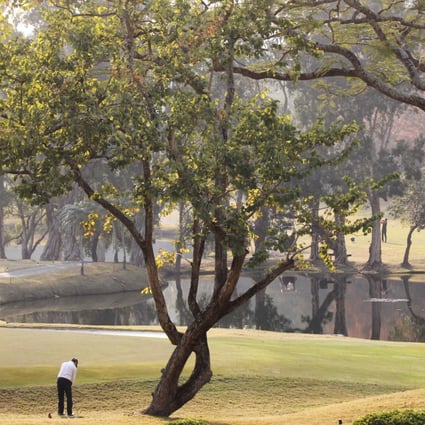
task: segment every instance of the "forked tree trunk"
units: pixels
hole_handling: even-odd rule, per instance
[[[179,409],[194,397],[204,385],[210,381],[212,374],[210,363],[210,354],[206,334],[199,336],[199,330],[195,327],[193,330],[185,332],[170,358],[166,366],[162,371],[162,375],[154,393],[153,398],[149,407],[143,411],[143,413],[156,416],[166,417],[175,411]],[[184,368],[193,351],[195,358],[195,364],[191,375],[185,383],[179,385],[179,379]]]
[[[152,201],[146,196],[144,205],[145,215],[145,236],[141,235],[136,224],[125,214],[106,199],[99,196],[94,199],[124,224],[143,252],[149,284],[155,304],[158,320],[171,343],[176,347],[162,373],[150,404],[142,413],[163,417],[168,416],[191,400],[212,377],[209,348],[207,341],[207,332],[223,317],[246,303],[283,273],[295,267],[295,260],[291,257],[279,263],[261,279],[240,295],[233,298],[248,251],[233,256],[230,268],[227,274],[227,249],[216,250],[216,254],[222,257],[215,262],[215,275],[214,290],[208,305],[203,309],[199,306],[197,298],[200,269],[205,243],[206,233],[199,221],[193,219],[193,252],[191,282],[188,298],[188,304],[192,318],[184,334],[179,332],[169,315],[161,284],[153,247],[153,224]],[[79,169],[75,168],[76,181],[89,197],[93,196],[94,190],[83,178]],[[186,364],[192,353],[195,357],[195,363],[191,376],[182,384],[180,379]],[[150,172],[149,163],[145,162],[143,169],[145,181],[150,181]],[[222,236],[220,229],[215,229],[216,243]]]

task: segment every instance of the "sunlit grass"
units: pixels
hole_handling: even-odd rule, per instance
[[[318,335],[287,334],[249,330],[213,329],[209,337],[214,375],[210,384],[206,385],[194,400],[175,413],[172,417],[191,417],[202,418],[213,425],[272,424],[292,425],[309,424],[325,425],[336,423],[339,417],[344,418],[344,425],[365,412],[400,406],[417,407],[424,404],[425,386],[425,348],[424,344],[377,341]],[[56,397],[54,384],[58,366],[61,361],[75,355],[79,356],[80,364],[75,392],[76,413],[82,415],[81,424],[125,424],[142,423],[148,425],[163,424],[165,420],[128,415],[147,406],[153,390],[172,348],[166,339],[85,334],[25,329],[0,328],[0,377],[0,423],[27,425],[45,423],[49,412],[55,413]],[[64,423],[63,419],[54,418],[48,423]]]

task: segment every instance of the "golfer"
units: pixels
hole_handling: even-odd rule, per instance
[[[72,409],[73,408],[72,391],[72,386],[75,381],[76,375],[77,374],[78,360],[77,358],[71,358],[73,360],[62,363],[57,378],[58,404],[58,413],[60,416],[64,416],[64,398],[66,393],[67,403],[67,413],[68,417],[74,417]]]

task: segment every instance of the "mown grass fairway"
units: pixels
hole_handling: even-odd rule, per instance
[[[425,407],[425,348],[424,344],[374,341],[328,336],[313,336],[244,330],[226,330],[214,329],[209,333],[214,377],[194,400],[176,413],[173,417],[201,418],[215,425],[258,424],[294,425],[309,424],[325,425],[335,423],[341,418],[344,425],[366,412],[395,407]],[[78,356],[80,360],[77,382],[74,389],[76,413],[85,417],[77,420],[82,424],[162,424],[167,420],[130,414],[140,410],[148,404],[158,376],[172,349],[166,339],[57,332],[37,329],[0,328],[0,377],[0,423],[25,425],[51,423],[65,423],[71,419],[47,418],[49,412],[56,413],[55,379],[59,362],[72,356]]]

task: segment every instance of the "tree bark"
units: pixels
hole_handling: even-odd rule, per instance
[[[153,394],[153,398],[149,407],[142,412],[144,413],[156,416],[168,416],[192,399],[203,386],[210,381],[212,374],[210,366],[210,356],[206,333],[200,334],[200,330],[196,324],[186,331],[180,342],[174,351],[162,373],[161,379]],[[195,354],[195,364],[191,375],[187,381],[180,385],[178,384],[180,376],[192,352]]]
[[[130,264],[134,265],[138,267],[143,267],[145,263],[144,264],[144,259],[143,254],[140,248],[137,243],[136,244],[133,238],[131,241],[130,254]],[[135,221],[141,234],[145,233],[144,232],[144,226],[143,215],[140,213],[135,216]],[[124,241],[124,229],[122,229],[122,241],[124,253],[126,249]]]
[[[320,230],[317,225],[313,225],[312,232],[312,236],[310,254],[310,260],[314,263],[321,261],[319,253]],[[314,222],[319,224],[319,210],[320,202],[318,198],[313,199],[312,213],[314,218]]]
[[[64,228],[62,237],[63,243],[63,256],[64,261],[79,261],[83,259],[83,254],[73,232]]]
[[[8,202],[4,200],[7,198],[5,197],[6,193],[4,185],[4,176],[0,176],[0,231],[0,258],[2,259],[6,259],[5,244],[4,222],[4,210],[5,204],[3,204]]]
[[[83,199],[83,193],[79,191],[77,186],[73,186],[72,190],[68,193],[56,199],[46,206],[46,215],[48,234],[48,239],[45,247],[40,259],[45,260],[54,261],[59,259],[63,249],[63,254],[64,260],[77,261],[81,259],[80,251],[75,238],[68,229],[61,229],[61,226],[56,216],[57,212],[62,209],[65,205],[77,203],[79,200]]]
[[[335,254],[335,263],[341,265],[347,265],[347,253],[345,239],[345,235],[342,231],[338,231],[335,244],[335,248],[334,252]],[[345,223],[345,216],[341,214],[336,214],[335,219],[337,226],[343,226]]]
[[[17,207],[19,219],[21,223],[21,232],[20,236],[21,242],[21,259],[30,259],[35,250],[48,233],[48,230],[41,230],[40,236],[37,236],[37,232],[39,231],[45,216],[44,212],[38,207],[29,210],[22,200],[17,200]]]
[[[96,263],[97,261],[98,263],[98,245],[99,241],[100,233],[99,231],[95,231],[95,232],[91,239],[91,253],[92,261]]]
[[[364,267],[367,270],[372,270],[379,271],[383,267],[382,258],[381,243],[381,239],[380,224],[378,219],[372,229],[371,238],[371,243],[369,249],[369,257],[367,262]],[[379,215],[380,213],[380,203],[378,194],[372,191],[369,191],[368,196],[371,207],[371,212],[372,216]]]
[[[412,235],[413,233],[417,228],[419,226],[415,225],[413,226],[411,226],[408,233],[406,247],[404,254],[403,260],[401,265],[403,266],[401,267],[409,268],[410,266],[409,260],[410,250],[412,243]]]
[[[48,231],[48,239],[43,251],[40,257],[40,260],[45,261],[54,261],[59,260],[62,244],[60,230],[60,225],[55,215],[55,209],[53,204],[49,203],[46,207],[46,219]]]

